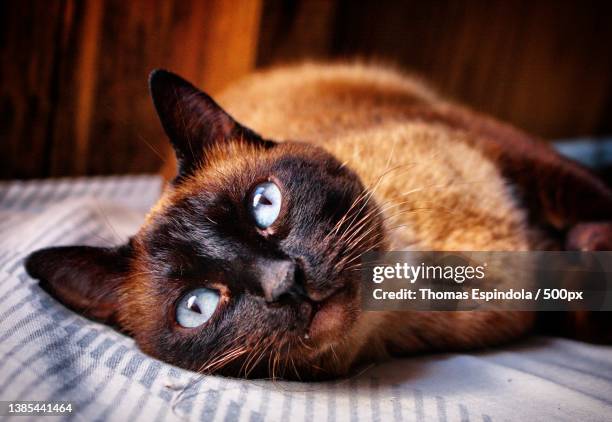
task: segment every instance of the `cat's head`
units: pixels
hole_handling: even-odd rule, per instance
[[[320,359],[337,342],[349,343],[360,312],[359,259],[364,252],[384,246],[384,229],[378,208],[355,173],[319,147],[297,142],[273,142],[240,125],[208,96],[174,74],[157,70],[150,78],[151,93],[161,121],[177,155],[178,173],[148,216],[143,227],[126,245],[110,248],[79,246],[44,249],[28,257],[26,270],[63,303],[90,318],[112,323],[133,337],[144,351],[162,360],[188,369],[237,375],[300,377],[333,375],[347,365],[324,367],[329,360]]]

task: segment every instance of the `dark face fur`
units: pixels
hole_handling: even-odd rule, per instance
[[[68,247],[40,250],[29,257],[26,266],[30,274],[65,304],[91,318],[111,323],[134,337],[144,351],[160,359],[193,370],[241,376],[308,378],[335,375],[324,359],[330,345],[346,336],[359,314],[359,276],[355,269],[363,252],[383,246],[382,221],[374,203],[355,174],[322,149],[296,142],[277,143],[264,139],[237,123],[206,95],[178,76],[159,70],[150,77],[151,91],[159,116],[175,150],[180,172],[151,212],[141,230],[126,245],[116,248]],[[176,316],[182,300],[201,287],[215,294],[218,300],[211,317],[198,326],[185,327]],[[271,224],[260,225],[253,211],[254,189],[270,182],[280,191],[280,210]]]

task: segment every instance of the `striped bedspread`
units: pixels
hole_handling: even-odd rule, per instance
[[[130,339],[104,326],[85,319],[69,311],[44,292],[24,273],[22,260],[31,250],[52,245],[78,244],[106,245],[119,243],[136,230],[159,193],[161,181],[152,175],[31,182],[0,183],[0,400],[60,400],[73,402],[73,413],[63,418],[86,421],[122,420],[157,421],[161,420],[246,421],[280,420],[303,421],[351,421],[434,420],[438,421],[557,420],[612,420],[612,348],[585,344],[561,339],[539,337],[508,347],[471,354],[443,354],[395,361],[365,369],[353,378],[324,383],[294,383],[238,380],[198,375],[157,361],[141,353]]]

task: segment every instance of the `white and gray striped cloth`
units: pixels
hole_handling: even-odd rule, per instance
[[[159,193],[161,181],[154,176],[140,176],[0,183],[0,400],[60,400],[73,402],[73,413],[65,418],[86,421],[123,420],[155,421],[159,420],[248,421],[278,420],[305,421],[347,421],[434,420],[438,421],[547,420],[612,420],[612,348],[553,338],[535,338],[509,347],[470,354],[443,354],[395,361],[373,367],[350,379],[326,383],[293,383],[237,380],[211,376],[201,377],[150,358],[139,351],[131,340],[107,327],[87,320],[69,311],[40,289],[24,271],[22,260],[31,250],[52,245],[81,244],[105,245],[118,243],[136,230]]]

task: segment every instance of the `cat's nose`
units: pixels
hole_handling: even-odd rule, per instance
[[[292,261],[286,260],[268,260],[259,263],[260,271],[260,280],[261,286],[265,300],[270,303],[279,301],[283,298],[293,296],[297,289],[296,278],[296,265]]]

